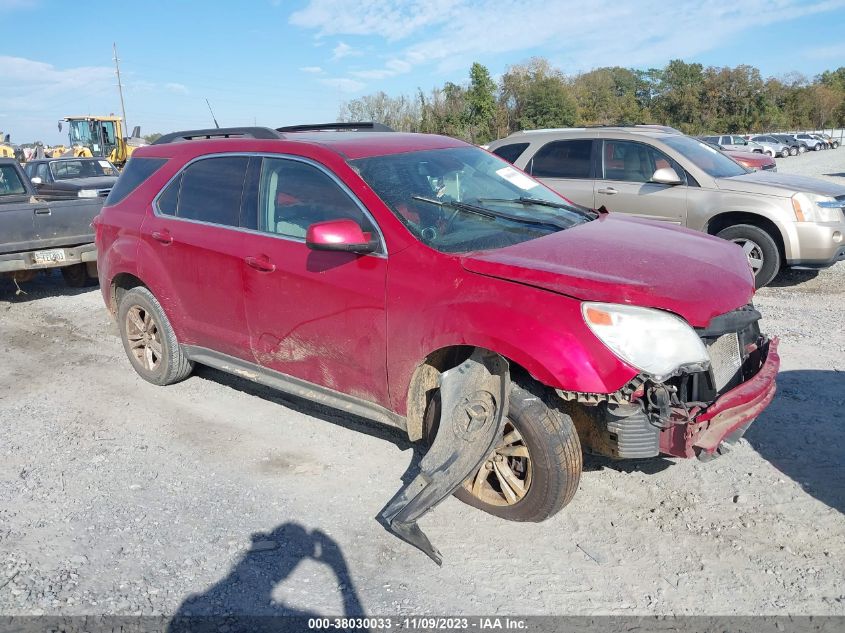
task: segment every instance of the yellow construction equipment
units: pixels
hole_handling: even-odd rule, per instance
[[[123,166],[136,148],[145,144],[140,137],[140,127],[134,128],[132,137],[124,137],[123,118],[111,115],[107,116],[84,115],[86,116],[67,116],[58,123],[61,131],[62,121],[68,122],[70,150],[65,154],[77,157],[100,157],[107,158],[114,164],[119,167]]]
[[[2,132],[0,132],[0,153],[0,157],[4,157],[15,158],[15,151],[13,147],[10,142],[10,137],[9,133],[4,136]]]

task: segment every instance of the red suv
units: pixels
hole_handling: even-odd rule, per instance
[[[467,503],[509,520],[540,521],[560,510],[576,493],[584,450],[615,458],[712,457],[738,439],[773,398],[778,364],[777,341],[759,334],[752,273],[742,251],[728,242],[693,231],[578,207],[486,150],[443,136],[374,131],[357,124],[316,129],[229,128],[175,133],[135,152],[95,221],[100,281],[107,308],[116,317],[130,363],[143,378],[161,386],[183,380],[198,362],[403,429],[411,439],[430,443],[418,475],[381,514],[386,527],[439,560],[439,555],[416,525],[416,518],[453,492]]]

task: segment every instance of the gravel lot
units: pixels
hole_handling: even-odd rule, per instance
[[[845,614],[845,452],[841,439],[845,418],[845,263],[815,275],[787,274],[757,296],[765,331],[781,336],[782,371],[777,399],[730,454],[710,463],[658,459],[618,465],[589,458],[575,502],[549,522],[525,525],[500,521],[450,499],[422,520],[423,527],[445,556],[443,569],[384,531],[373,518],[398,488],[415,452],[399,434],[204,368],[182,384],[160,389],[141,380],[131,369],[97,290],[67,290],[56,273],[24,285],[27,295],[16,295],[12,284],[0,280],[0,614],[346,613],[389,614]],[[819,175],[845,184],[845,149],[778,160],[779,171]]]

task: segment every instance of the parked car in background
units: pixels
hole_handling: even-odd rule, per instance
[[[834,147],[832,138],[824,134],[818,134],[814,133],[810,135],[823,142],[825,149],[833,149]]]
[[[13,278],[17,282],[29,281],[39,270],[60,268],[67,284],[73,287],[82,287],[96,281],[96,250],[91,222],[103,205],[104,198],[81,198],[47,201],[39,196],[17,161],[11,158],[0,158],[0,275]]]
[[[106,159],[98,158],[61,158],[57,159],[43,159],[31,161],[24,166],[25,172],[33,184],[37,193],[45,199],[87,198],[106,197],[109,193],[117,180],[119,173],[118,169]]]
[[[767,153],[765,148],[760,144],[750,141],[739,135],[723,135],[719,136],[706,136],[700,137],[702,140],[722,146],[724,149],[760,153]]]
[[[807,151],[807,146],[790,135],[786,134],[772,134],[770,135],[782,143],[790,147],[790,154],[793,156]]]
[[[773,157],[785,157],[798,154],[797,149],[792,152],[790,146],[787,144],[770,135],[758,135],[756,136],[752,136],[749,140],[763,146],[766,153]]]
[[[769,155],[764,153],[757,153],[742,151],[728,150],[719,145],[702,141],[715,149],[720,151],[744,167],[750,170],[762,170],[776,172],[777,168],[775,159]]]
[[[605,207],[609,210],[682,225],[731,240],[743,248],[760,287],[770,282],[782,266],[823,268],[845,258],[845,187],[825,181],[763,171],[751,172],[711,146],[691,137],[626,127],[521,131],[490,144],[490,150],[502,156],[516,156],[513,163],[576,203],[592,208]]]
[[[444,136],[384,132],[314,131],[241,128],[173,133],[135,152],[95,222],[103,297],[118,326],[130,364],[147,381],[163,386],[184,379],[198,362],[406,430],[411,440],[429,439],[432,448],[419,464],[422,471],[380,514],[389,528],[439,562],[440,556],[416,526],[416,518],[454,491],[468,503],[508,520],[541,521],[563,508],[577,491],[583,448],[616,458],[668,455],[709,458],[737,439],[774,396],[778,360],[775,343],[758,332],[759,313],[752,308],[753,278],[741,251],[721,240],[668,226],[579,208],[484,149]]]
[[[795,139],[805,144],[808,150],[819,151],[826,148],[826,145],[824,141],[810,134],[804,133],[793,134]]]
[[[830,146],[830,147],[834,149],[838,148],[840,145],[840,141],[827,134],[820,134],[820,136],[826,140]]]

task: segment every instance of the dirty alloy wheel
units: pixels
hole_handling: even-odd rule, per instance
[[[789,151],[789,152],[791,156],[795,156],[798,155],[799,151],[797,147],[792,146]]]
[[[540,388],[532,389],[536,394],[512,382],[509,398],[510,404],[502,436],[491,453],[478,470],[454,492],[456,497],[467,504],[499,517],[516,521],[539,522],[555,514],[571,500],[577,490],[582,468],[582,451],[572,418],[546,403]],[[435,438],[439,416],[439,398],[435,395],[426,413],[427,438],[430,443]]]
[[[67,266],[61,268],[61,272],[65,283],[68,287],[75,288],[80,288],[92,286],[97,283],[97,279],[89,276],[86,264],[80,263]]]
[[[156,385],[168,385],[182,380],[190,374],[194,365],[185,355],[162,308],[152,293],[145,287],[136,287],[126,292],[120,299],[118,310],[118,323],[124,348],[133,367],[142,378]]]
[[[769,233],[760,227],[748,224],[742,224],[729,227],[718,233],[718,237],[733,242],[742,248],[754,274],[756,288],[761,288],[772,281],[780,269],[781,263],[780,252],[776,243]]]

